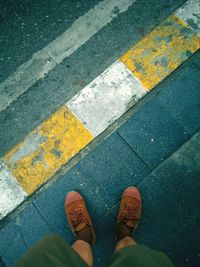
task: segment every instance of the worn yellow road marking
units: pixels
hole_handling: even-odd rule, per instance
[[[142,83],[146,89],[150,90],[154,87],[161,81],[165,78],[188,58],[196,51],[200,48],[200,37],[185,24],[182,20],[175,16],[171,16],[163,23],[158,26],[149,34],[124,55],[120,59],[133,73]]]
[[[30,195],[58,170],[63,165],[76,154],[91,141],[93,137],[80,121],[70,112],[66,106],[62,106],[58,111],[45,121],[28,136],[23,142],[12,149],[4,158],[5,163],[10,167],[12,173],[25,191]]]

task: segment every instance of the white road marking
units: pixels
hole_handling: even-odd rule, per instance
[[[78,18],[69,29],[66,30],[63,34],[53,41],[47,46],[33,55],[31,59],[18,67],[16,71],[2,83],[0,85],[0,111],[4,110],[8,106],[22,94],[25,92],[39,80],[45,76],[49,71],[55,68],[57,64],[61,63],[65,58],[69,56],[87,41],[101,29],[121,13],[125,12],[137,0],[104,0],[91,9],[84,15]]]
[[[88,85],[84,88],[74,97],[66,104],[69,108],[76,116],[94,136],[97,136],[106,129],[109,125],[120,117],[142,97],[148,92],[145,89],[142,85],[133,75],[123,63],[116,61],[100,75]]]
[[[27,196],[26,194],[18,184],[14,177],[11,174],[6,168],[2,162],[0,164],[0,220],[13,210],[20,204],[21,204],[26,197]]]
[[[188,24],[196,33],[200,35],[200,0],[188,0],[182,7],[177,10],[176,15]]]

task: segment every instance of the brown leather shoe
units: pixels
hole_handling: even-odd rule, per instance
[[[80,239],[92,245],[94,245],[96,241],[96,237],[91,219],[85,204],[85,202],[83,198],[78,192],[72,191],[66,195],[65,202],[65,209],[68,222],[72,231],[77,237],[77,239]]]
[[[139,223],[139,221],[141,217],[141,197],[140,193],[136,187],[130,186],[123,193],[119,211],[117,221],[116,231],[117,239],[120,240],[126,236],[130,236],[137,227]]]

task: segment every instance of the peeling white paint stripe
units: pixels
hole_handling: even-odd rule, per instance
[[[0,220],[13,210],[19,205],[23,202],[27,195],[18,184],[14,177],[11,174],[6,168],[3,163],[0,163]]]
[[[193,29],[196,33],[200,35],[200,0],[189,0],[180,8],[179,8],[175,14],[180,18]]]
[[[123,63],[116,61],[100,75],[88,85],[83,89],[73,98],[66,104],[69,108],[75,115],[85,126],[92,134],[94,136],[98,136],[102,132],[112,123],[120,117],[142,97],[148,92],[145,89],[137,79],[133,75]]]
[[[49,71],[53,69],[67,57],[73,53],[101,29],[109,23],[121,13],[125,12],[137,0],[104,0],[90,10],[84,15],[78,18],[69,29],[68,29],[60,36],[44,48],[33,55],[31,59],[23,64],[6,80],[0,84],[0,111],[4,110],[8,106],[22,94],[25,92],[39,80],[45,76]]]

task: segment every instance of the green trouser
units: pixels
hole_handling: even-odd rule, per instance
[[[56,235],[51,234],[45,237],[40,241],[31,249],[16,263],[15,267],[89,267],[78,254],[66,243],[64,239]],[[174,267],[174,266],[165,254],[148,248],[144,246],[138,245],[133,245],[120,250],[114,253],[110,258],[107,266],[110,267]]]

